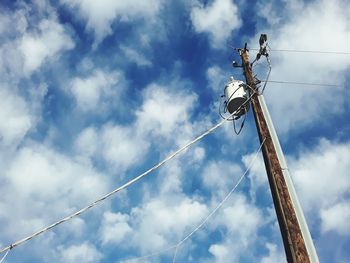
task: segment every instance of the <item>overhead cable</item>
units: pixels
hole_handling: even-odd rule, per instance
[[[200,229],[204,226],[207,221],[219,210],[240,184],[244,178],[248,173],[254,164],[262,147],[265,142],[266,138],[264,138],[256,152],[253,159],[250,162],[247,168],[243,174],[240,177],[237,182],[228,193],[214,209],[201,221],[201,223],[196,226],[192,231],[176,244],[168,247],[157,252],[152,253],[148,255],[143,256],[136,258],[126,260],[125,262],[130,262],[137,261],[148,258],[154,256],[162,254],[162,253],[170,250],[175,249],[173,259],[173,263],[175,263],[178,250],[179,247]]]
[[[1,257],[0,263],[3,263],[5,259],[10,251],[10,249],[8,249],[2,258]]]
[[[267,58],[268,66],[269,67],[265,83],[262,89],[261,93],[263,93],[266,87],[268,80],[269,82],[270,74],[272,69],[270,59]]]
[[[286,52],[303,53],[310,53],[325,54],[329,54],[346,55],[350,55],[350,52],[334,51],[324,51],[310,50],[306,50],[288,49],[269,49],[270,51],[281,52]],[[250,48],[250,50],[259,50],[259,48]]]
[[[9,245],[1,249],[0,253],[11,250],[13,248],[25,242],[30,240],[39,235],[61,224],[68,221],[73,218],[81,214],[97,205],[99,203],[110,197],[120,191],[130,186],[152,172],[170,160],[183,151],[202,139],[222,125],[228,119],[224,119],[200,135],[177,150],[145,172],[132,179],[126,183],[107,194],[98,199],[87,206],[64,218],[32,234]]]
[[[266,82],[273,83],[289,84],[300,85],[304,85],[317,86],[321,86],[338,87],[343,87],[340,85],[324,83],[311,83],[303,82],[289,81],[271,80],[260,80],[260,82],[263,82],[268,83]]]

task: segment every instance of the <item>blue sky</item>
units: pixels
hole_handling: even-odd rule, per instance
[[[349,52],[350,30],[350,3],[341,0],[325,1],[233,1],[229,0],[197,1],[134,0],[124,1],[65,0],[55,1],[5,1],[0,2],[0,191],[2,195],[0,202],[0,246],[5,246],[83,207],[151,167],[171,152],[220,121],[218,113],[219,100],[226,82],[231,75],[243,80],[242,71],[231,67],[232,60],[239,60],[238,54],[228,46],[242,47],[246,41],[249,47],[257,49],[260,33],[267,33],[271,49],[321,50]],[[12,250],[4,262],[121,262],[161,250],[177,243],[195,228],[217,205],[230,190],[247,167],[259,146],[251,111],[240,136],[234,134],[232,123],[228,122],[188,150],[136,184],[84,214]],[[350,262],[350,226],[350,186],[349,173],[350,165],[349,82],[350,55],[275,52],[271,51],[272,70],[271,79],[276,80],[336,84],[336,87],[295,85],[268,83],[265,92],[265,97],[287,158],[291,174],[321,262]],[[176,262],[259,262],[263,263],[284,262],[285,256],[261,155],[240,186],[217,213],[196,233],[179,247]],[[172,262],[173,250],[138,262]],[[254,69],[261,80],[266,77],[267,67],[262,60]]]

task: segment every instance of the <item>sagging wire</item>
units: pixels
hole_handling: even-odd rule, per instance
[[[177,244],[174,252],[172,263],[175,263],[176,262],[176,258],[179,246],[179,244]]]
[[[222,114],[222,109],[221,111],[222,107],[222,104],[225,104],[224,105],[224,113],[226,113],[227,103],[226,99],[224,102],[224,103],[222,103],[224,97],[225,97],[225,95],[221,95],[220,97],[219,108],[219,114],[222,119],[226,119],[225,118]],[[226,120],[230,120],[232,119],[228,119]]]
[[[264,85],[261,91],[261,93],[262,95],[264,91],[269,80],[272,67],[271,68],[271,63],[269,57],[267,57],[267,60],[269,69],[267,74],[266,81],[264,81]]]
[[[239,130],[237,131],[235,122],[235,118],[233,121],[234,131],[236,135],[239,135],[241,132],[243,128],[248,114],[247,103],[249,103],[254,94],[258,93],[259,95],[260,93],[258,91],[253,89],[250,85],[243,83],[243,85],[250,89],[252,93],[249,97],[247,101],[242,104],[241,106],[245,106],[245,111],[244,118],[242,122]]]
[[[272,80],[258,80],[261,82],[277,83],[284,84],[301,85],[318,86],[335,87],[342,87],[344,86],[338,84],[321,83],[312,83],[304,82],[290,81]]]
[[[271,50],[271,49],[267,41],[267,37],[266,39],[266,48],[269,48],[267,49],[266,50],[266,56],[265,56],[268,63],[268,67],[269,67],[268,73],[266,78],[266,82],[265,82],[263,87],[261,91],[261,93],[262,95],[264,91],[269,80],[272,67],[271,65],[271,61],[269,56],[269,52],[267,52]]]
[[[229,198],[237,189],[245,177],[251,169],[256,161],[258,157],[258,155],[262,148],[267,138],[263,138],[254,156],[248,165],[245,171],[240,177],[237,181],[236,183],[227,194],[220,202],[202,221],[188,234],[181,240],[177,243],[159,251],[146,255],[134,258],[128,259],[127,259],[123,262],[135,262],[161,254],[167,251],[174,249],[173,257],[172,262],[175,263],[178,252],[179,249],[182,244],[189,239],[206,224],[211,217],[225,204]]]
[[[238,135],[240,134],[242,130],[245,123],[245,122],[247,115],[247,111],[244,115],[244,118],[238,131],[237,131],[236,127],[235,120],[233,120],[233,125],[235,134]]]
[[[185,151],[188,148],[221,126],[225,123],[226,119],[224,119],[195,138],[172,153],[155,165],[150,168],[146,171],[131,179],[127,182],[91,203],[70,215],[63,218],[37,231],[26,237],[16,241],[16,242],[12,243],[6,247],[0,248],[0,253],[8,253],[12,249],[48,231],[53,228],[74,218],[78,216],[114,195],[118,192],[124,190],[152,172],[156,170],[160,167],[167,162],[172,159],[180,153]]]
[[[350,55],[350,52],[336,51],[330,51],[312,50],[306,50],[288,49],[270,49],[271,51],[278,52],[288,52],[305,53],[310,53],[327,54],[345,55]],[[259,50],[259,48],[250,48],[250,50]],[[238,48],[234,48],[236,47],[231,46],[232,48],[236,49]]]
[[[4,261],[11,249],[9,249],[9,251],[8,249],[2,258],[1,257],[0,263],[3,263]]]

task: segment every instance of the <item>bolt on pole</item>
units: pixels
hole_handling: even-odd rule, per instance
[[[290,263],[298,263],[319,262],[314,248],[310,234],[308,233],[310,237],[308,241],[311,239],[311,246],[310,242],[305,242],[295,209],[293,201],[289,192],[289,186],[285,179],[280,161],[278,157],[275,140],[273,140],[271,132],[271,125],[266,121],[264,111],[261,104],[262,96],[255,92],[251,99],[251,104],[260,141],[261,142],[265,140],[262,150],[263,156],[273,200],[282,237],[284,245],[287,261]],[[239,50],[242,61],[242,65],[244,72],[246,82],[253,90],[257,90],[256,83],[249,60],[249,52],[245,44],[245,48]],[[266,107],[265,102],[263,106]],[[306,230],[308,230],[306,224]],[[303,214],[302,219],[304,220]]]

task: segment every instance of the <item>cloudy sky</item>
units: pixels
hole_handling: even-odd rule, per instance
[[[267,33],[271,49],[316,50],[350,52],[350,2],[345,0],[291,1],[195,0],[176,0],[123,1],[103,0],[18,1],[1,0],[0,8],[0,247],[5,246],[79,209],[143,172],[185,143],[219,122],[218,107],[225,83],[231,75],[243,80],[242,71],[231,67],[232,60],[239,60],[239,55],[229,46],[242,47],[246,41],[251,48],[257,48],[259,34]],[[236,137],[230,121],[155,172],[86,213],[12,250],[4,262],[124,262],[128,259],[148,255],[176,244],[194,229],[217,205],[230,190],[248,166],[259,146],[254,121],[250,111],[242,133]],[[349,105],[350,55],[281,52],[271,51],[272,80],[334,84],[338,86],[312,86],[269,83],[265,91],[265,97],[287,158],[290,170],[321,262],[350,262],[350,138]],[[284,252],[261,155],[233,194],[205,225],[177,249],[177,262],[253,262],[270,263],[285,262]],[[172,262],[174,249],[143,260],[137,262]],[[254,68],[260,79],[266,79],[267,64],[262,60]]]

